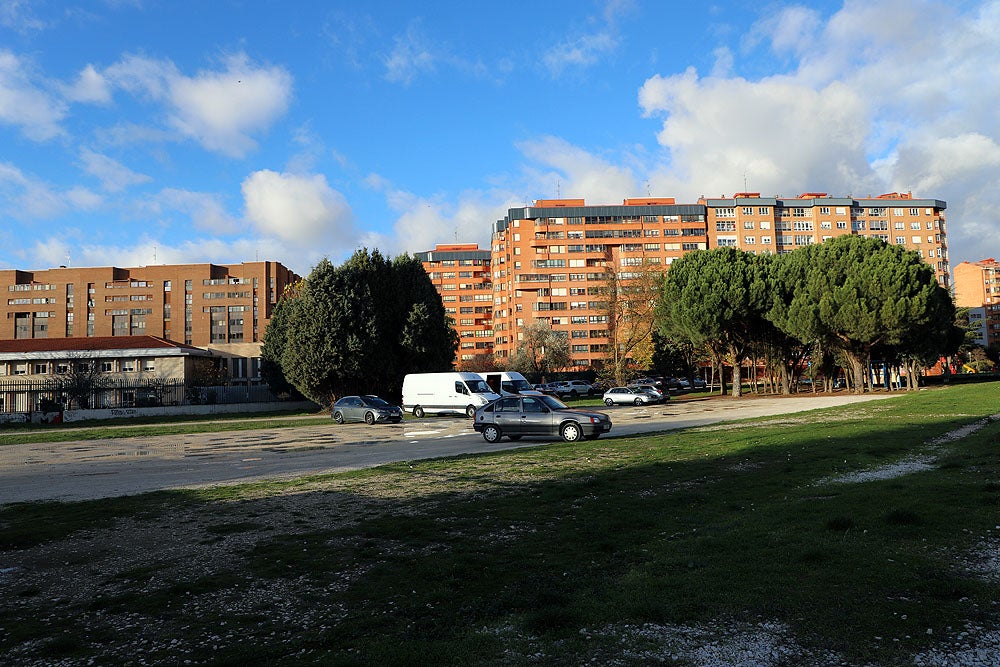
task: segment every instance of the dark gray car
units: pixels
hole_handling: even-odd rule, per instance
[[[553,396],[543,395],[538,396],[508,396],[492,402],[476,410],[474,418],[474,429],[482,434],[486,442],[495,443],[505,435],[514,441],[526,436],[560,437],[569,443],[585,438],[594,439],[611,430],[612,422],[606,413],[570,408]]]
[[[386,422],[399,423],[402,419],[403,415],[400,407],[392,405],[380,397],[372,395],[348,396],[339,399],[334,405],[331,412],[332,419],[338,423],[357,421],[363,421],[369,424],[380,422]]]

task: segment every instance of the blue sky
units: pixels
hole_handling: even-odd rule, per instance
[[[682,204],[745,190],[786,197],[808,192],[863,196],[899,191],[946,201],[951,264],[1000,255],[1000,2],[877,0],[814,3],[657,1],[368,2],[125,0],[0,0],[0,268],[21,268],[277,260],[305,275],[322,256],[338,262],[361,246],[394,254],[432,249],[436,243],[477,242],[488,248],[491,225],[509,209],[540,198],[583,197],[591,204],[614,204],[634,196],[673,196]]]

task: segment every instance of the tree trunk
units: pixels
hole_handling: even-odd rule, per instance
[[[735,354],[731,354],[730,358],[732,365],[732,384],[731,395],[734,397],[742,397],[742,382],[740,361],[737,359]]]
[[[865,390],[864,366],[861,358],[852,353],[845,353],[848,359],[850,366],[850,373],[851,377],[850,382],[853,386],[852,389],[853,393],[863,394]]]

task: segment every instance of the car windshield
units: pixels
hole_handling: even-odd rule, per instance
[[[370,407],[383,407],[389,405],[385,400],[377,396],[370,395],[368,396],[363,396],[361,400],[366,405]]]
[[[471,380],[465,380],[470,391],[474,393],[494,393],[493,391],[485,381],[481,379],[477,380]]]
[[[537,398],[552,410],[559,410],[568,409],[567,405],[555,397],[548,395],[543,395]]]
[[[514,389],[514,390],[518,392],[526,390],[531,390],[532,386],[524,379],[511,379],[507,384],[511,385]]]

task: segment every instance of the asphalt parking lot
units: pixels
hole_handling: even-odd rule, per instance
[[[402,424],[337,424],[243,431],[7,446],[0,447],[0,504],[47,500],[80,500],[112,497],[168,489],[189,488],[353,470],[395,462],[535,446],[546,440],[501,441],[490,446],[472,428],[471,421],[463,417],[428,417],[421,419],[407,418]],[[601,408],[613,417],[612,437],[694,427],[738,419],[780,415],[891,397],[889,393],[859,395],[842,394],[780,398],[719,398],[668,402],[654,406]]]

